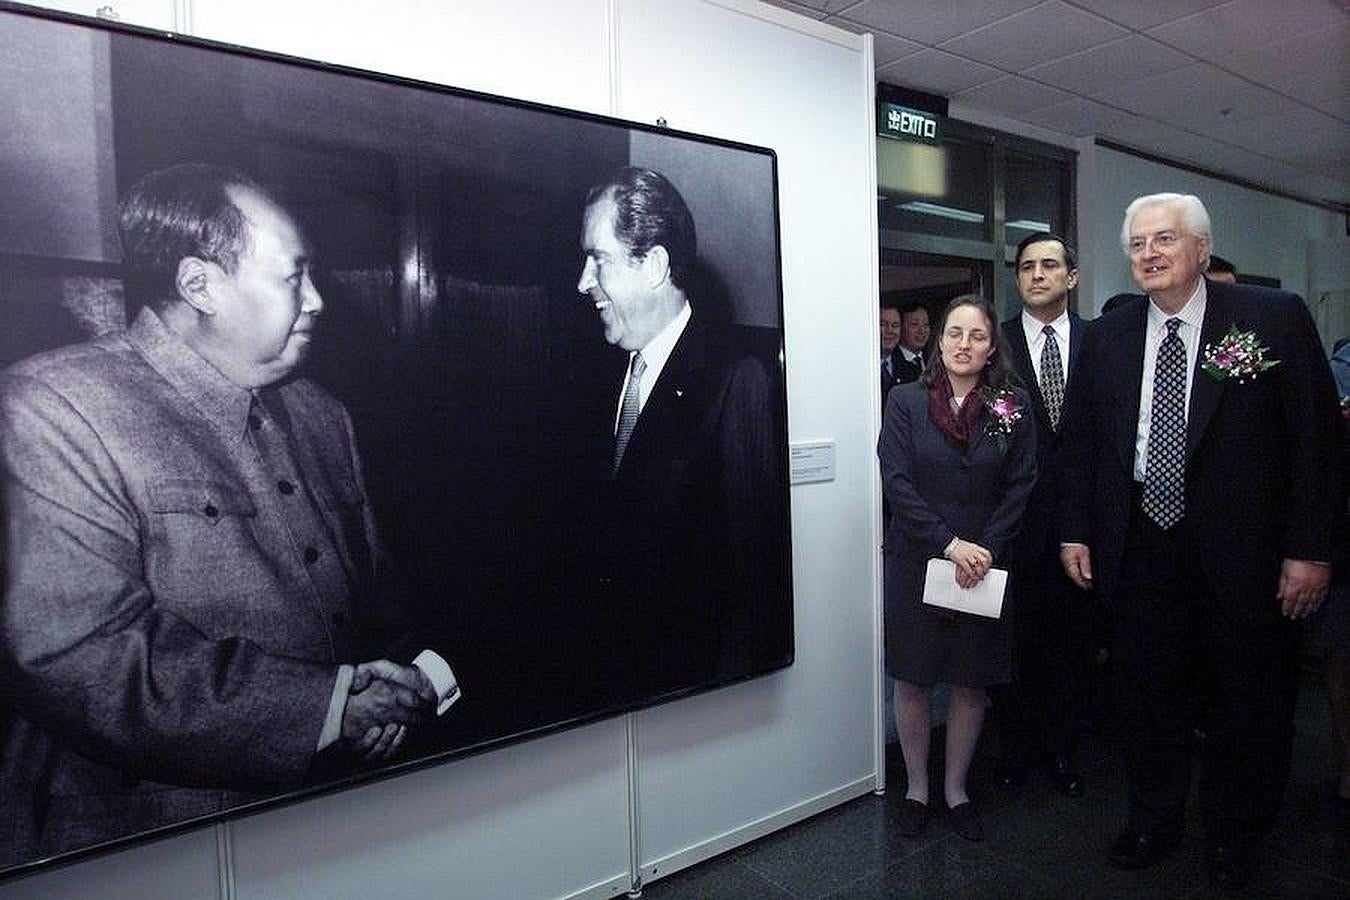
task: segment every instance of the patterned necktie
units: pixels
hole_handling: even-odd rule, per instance
[[[1052,326],[1047,325],[1042,329],[1045,337],[1040,362],[1041,390],[1052,429],[1058,431],[1064,396],[1064,378],[1061,357],[1055,332]]]
[[[1166,321],[1168,333],[1159,347],[1155,370],[1149,432],[1146,454],[1145,476],[1141,504],[1142,511],[1162,529],[1168,529],[1182,519],[1185,504],[1183,475],[1185,448],[1186,423],[1184,404],[1187,372],[1185,348],[1177,332],[1182,320],[1173,318]]]
[[[618,425],[616,433],[612,463],[612,471],[617,471],[638,419],[640,402],[640,379],[648,366],[639,351],[631,358],[629,376],[622,400]]]

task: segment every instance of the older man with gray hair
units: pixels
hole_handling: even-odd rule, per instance
[[[1156,193],[1135,199],[1126,210],[1121,237],[1135,281],[1148,298],[1101,318],[1084,336],[1077,379],[1070,382],[1064,417],[1064,459],[1060,492],[1061,558],[1069,578],[1081,589],[1093,589],[1114,621],[1114,656],[1129,789],[1129,818],[1109,853],[1114,866],[1130,870],[1152,865],[1180,844],[1191,771],[1192,733],[1204,711],[1200,783],[1206,872],[1216,887],[1236,888],[1251,879],[1257,841],[1272,826],[1289,773],[1297,676],[1297,621],[1317,609],[1328,591],[1332,530],[1343,496],[1334,460],[1339,426],[1331,377],[1307,308],[1299,297],[1285,292],[1205,280],[1212,239],[1208,213],[1198,197]]]

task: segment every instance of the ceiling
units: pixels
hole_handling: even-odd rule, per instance
[[[1350,206],[1350,0],[875,0],[765,0],[775,5],[853,32],[873,33],[876,80],[949,98],[955,106],[984,111],[1072,137],[1095,137],[1303,198]]]

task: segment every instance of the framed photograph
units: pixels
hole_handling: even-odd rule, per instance
[[[389,775],[774,671],[793,661],[788,457],[775,154],[764,148],[0,4],[0,121],[0,464],[3,594],[0,598],[0,877]]]

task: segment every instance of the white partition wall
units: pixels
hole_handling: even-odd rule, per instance
[[[638,715],[640,854],[646,875],[709,856],[741,841],[737,829],[762,820],[768,829],[793,818],[832,803],[871,788],[875,771],[873,670],[858,663],[872,658],[875,643],[874,606],[857,601],[873,592],[875,432],[871,407],[874,298],[875,194],[868,186],[873,169],[872,112],[862,89],[870,81],[870,64],[851,44],[837,44],[760,17],[747,4],[671,3],[666,0],[639,0],[618,4],[617,41],[618,116],[775,147],[778,151],[791,439],[834,438],[838,476],[831,484],[799,486],[793,490],[797,655],[792,668],[767,678]]]
[[[456,0],[167,0],[136,3],[132,21],[175,27],[200,37],[566,107],[771,147],[777,152],[791,441],[833,441],[835,480],[792,488],[797,660],[779,673],[706,694],[127,850],[0,886],[4,900],[54,897],[111,900],[181,897],[239,900],[331,898],[483,898],[610,897],[626,892],[634,875],[647,881],[874,788],[878,782],[879,501],[875,454],[878,402],[875,380],[877,270],[870,41],[750,0]],[[631,151],[638,162],[647,151],[639,138]]]

